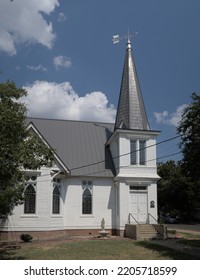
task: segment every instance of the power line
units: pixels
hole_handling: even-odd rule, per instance
[[[166,143],[170,141],[172,141],[182,136],[178,135],[173,137],[172,137],[156,143],[137,150],[114,157],[112,158],[115,159],[138,152],[142,150],[148,149],[148,148],[160,145]],[[103,163],[105,163],[105,160],[100,160],[102,161],[95,162],[90,164],[84,165],[77,167],[71,168],[70,171],[72,171],[85,168],[86,167],[88,167],[96,165]],[[157,161],[161,159],[169,157],[183,153],[180,151],[178,152],[166,155],[152,159],[147,160],[143,163],[146,163],[152,161]],[[88,176],[92,174],[105,172],[105,169],[101,171],[92,172],[87,174],[83,174],[83,176]],[[128,166],[123,166],[115,169],[123,168],[125,168],[131,165],[126,165]],[[49,174],[44,174],[46,175],[42,175],[39,177],[49,176]],[[43,180],[45,181],[41,181],[41,182],[50,181],[52,180]]]
[[[179,152],[173,153],[160,157],[154,158],[155,159],[146,160],[144,163],[146,164],[148,162],[157,160],[155,161],[157,161],[161,159],[169,157],[183,153],[180,151]],[[86,173],[88,174],[83,174],[83,176],[87,176],[97,173],[99,173],[97,174],[105,172],[105,168],[104,170],[94,172]],[[121,166],[117,168],[116,167],[114,168],[118,170],[121,169],[126,168],[131,166],[131,165],[124,165],[126,166]],[[133,166],[135,165],[132,165],[132,167]]]
[[[124,156],[130,155],[134,153],[136,153],[142,150],[144,150],[151,147],[157,146],[164,143],[174,140],[182,136],[178,135],[173,137],[172,137],[156,143],[157,144],[153,144],[137,150],[133,151],[120,155],[119,155],[115,157],[113,157],[113,161],[114,160],[118,158],[120,158]],[[105,162],[105,160],[101,160],[101,161],[96,162],[84,165],[78,167],[70,168],[70,171],[72,171],[80,169],[87,167],[94,166],[92,165],[97,165]]]
[[[161,159],[169,157],[183,153],[180,150],[179,152],[173,153],[159,157],[145,161],[145,163],[152,161],[156,161],[155,160],[157,161]],[[93,172],[88,173],[81,175],[84,176],[88,176],[93,175],[97,173],[97,174],[105,172],[105,169],[102,169],[104,170]],[[117,168],[114,168],[118,170],[121,169],[129,167],[131,165],[127,165],[125,166],[121,166]],[[53,180],[42,180],[44,181],[39,181],[42,182],[49,182]],[[42,175],[39,177],[48,176],[49,176],[49,174],[45,174],[47,175]]]

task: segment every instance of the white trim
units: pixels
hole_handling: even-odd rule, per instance
[[[21,218],[38,218],[38,215],[36,214],[24,214],[19,217]]]
[[[134,130],[116,129],[113,133],[108,140],[106,144],[107,145],[111,144],[116,138],[117,136],[120,137],[123,135],[126,135],[128,139],[129,138],[135,138],[140,139],[138,138],[145,139],[146,137],[147,141],[150,137],[157,137],[160,133],[160,131],[144,130]]]

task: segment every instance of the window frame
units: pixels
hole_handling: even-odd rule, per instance
[[[36,173],[28,175],[30,174],[25,175],[25,182],[24,199],[24,205],[23,214],[26,215],[34,215],[36,214],[37,198],[37,182],[38,174],[34,174]],[[26,196],[27,189],[30,187],[32,187],[32,193],[29,193],[29,198],[27,197]],[[31,207],[33,207],[33,210],[30,210]],[[29,200],[33,200],[35,202],[33,202]],[[32,205],[29,204],[33,203],[32,204]],[[29,209],[28,211],[26,210]]]
[[[142,166],[146,165],[146,140],[139,140],[139,165],[144,165]],[[141,144],[144,144],[143,148],[142,146],[141,148]]]
[[[57,216],[61,215],[61,194],[62,188],[61,190],[62,185],[61,180],[59,177],[54,177],[52,181],[52,185],[51,202],[51,215],[54,217],[59,217]],[[54,212],[54,199],[60,198],[58,200],[59,204],[58,207],[59,211],[58,213]],[[57,188],[58,192],[56,195],[54,192]]]
[[[59,186],[55,185],[53,186],[52,199],[52,214],[55,215],[59,215],[60,213],[60,193]]]
[[[131,165],[137,165],[137,140],[133,139],[134,140],[130,140],[130,159]]]
[[[82,201],[81,206],[81,215],[85,216],[89,215],[89,216],[93,215],[93,182],[90,180],[83,180],[82,183],[82,198],[81,203]],[[84,195],[84,194],[87,190],[89,193],[85,198]],[[90,204],[89,206],[85,205],[84,204],[84,203],[88,203],[87,199],[89,199],[89,204]],[[87,209],[87,206],[89,210],[88,212],[86,208],[86,211],[84,210],[86,206]]]
[[[146,150],[147,140],[145,139],[136,139],[132,138],[134,139],[130,139],[130,165],[133,166],[146,166],[147,158]],[[140,146],[143,144],[143,147]]]

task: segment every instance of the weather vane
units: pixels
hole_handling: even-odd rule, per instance
[[[129,32],[129,30],[128,30],[128,34],[124,36],[121,37],[120,35],[113,35],[113,36],[112,40],[113,44],[117,44],[118,43],[122,40],[127,39],[129,42],[130,40],[130,39],[134,37],[134,36],[138,34],[138,32],[132,33]]]

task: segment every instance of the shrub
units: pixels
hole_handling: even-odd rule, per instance
[[[20,239],[25,242],[29,242],[34,238],[29,234],[21,234]]]
[[[168,230],[166,231],[170,234],[176,234],[176,230]]]

